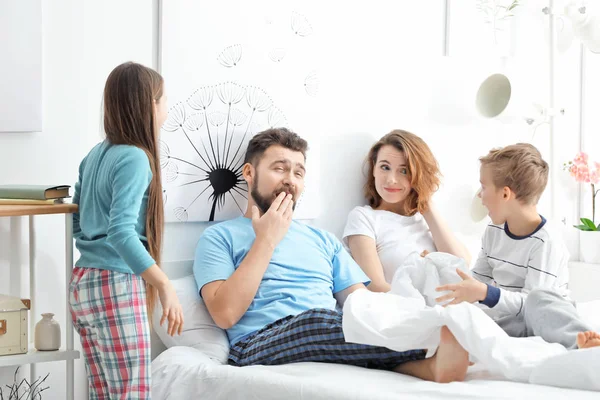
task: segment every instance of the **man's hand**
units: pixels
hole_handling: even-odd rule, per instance
[[[435,289],[439,292],[445,291],[449,291],[451,292],[435,299],[438,303],[452,300],[448,305],[458,304],[465,301],[471,303],[478,301],[483,301],[487,295],[487,285],[474,279],[474,278],[457,268],[457,273],[463,280],[462,282],[455,284],[449,284],[440,286]]]
[[[256,236],[257,241],[264,241],[274,249],[286,234],[292,221],[293,209],[293,196],[282,191],[273,202],[269,209],[264,215],[260,216],[259,209],[255,206],[252,207],[252,223]]]

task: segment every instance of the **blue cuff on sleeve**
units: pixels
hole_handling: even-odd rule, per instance
[[[501,293],[500,289],[496,287],[486,284],[487,286],[487,291],[486,298],[482,301],[479,302],[491,308],[495,307],[499,301]]]

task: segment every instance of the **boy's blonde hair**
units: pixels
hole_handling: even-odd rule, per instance
[[[498,188],[508,187],[515,193],[518,200],[525,204],[537,204],[548,182],[549,166],[542,158],[541,154],[535,146],[527,143],[519,143],[514,145],[510,145],[503,148],[493,149],[485,156],[480,158],[481,165],[490,167],[494,185]]]

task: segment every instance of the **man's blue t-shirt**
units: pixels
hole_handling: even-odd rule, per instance
[[[369,279],[344,248],[339,240],[329,233],[292,220],[291,225],[285,237],[277,246],[254,299],[244,315],[227,333],[232,345],[269,324],[287,316],[299,314],[307,310],[316,308],[335,309],[336,301],[334,294],[358,283],[369,284]],[[208,283],[229,278],[242,262],[256,238],[251,219],[242,217],[208,227],[198,242],[193,270],[199,290]]]

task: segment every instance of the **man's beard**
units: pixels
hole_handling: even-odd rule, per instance
[[[268,211],[272,204],[275,198],[282,192],[291,193],[293,197],[292,200],[293,202],[292,209],[295,210],[296,202],[296,194],[294,190],[288,185],[283,185],[278,188],[275,192],[268,196],[263,196],[259,193],[258,188],[258,174],[256,174],[256,179],[254,179],[251,190],[251,195],[260,211],[264,214]]]

